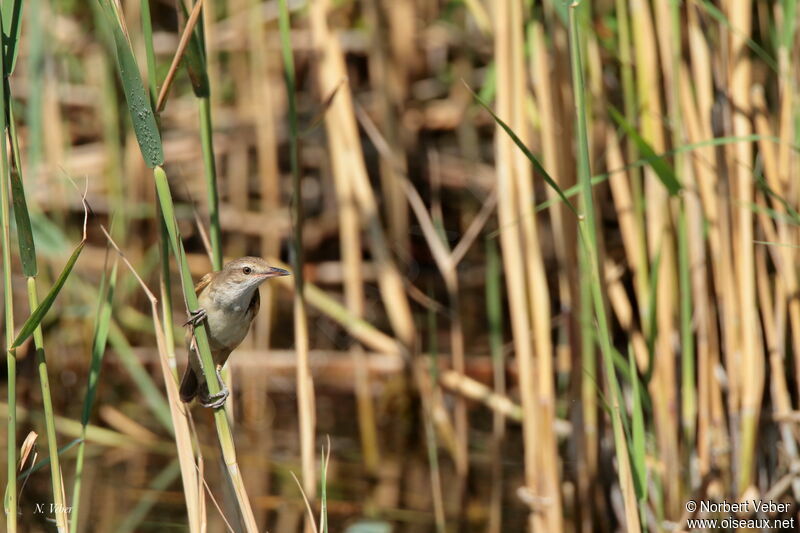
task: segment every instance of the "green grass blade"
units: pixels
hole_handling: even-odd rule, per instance
[[[659,157],[650,145],[615,107],[609,105],[609,112],[616,123],[621,126],[628,136],[633,139],[638,149],[656,173],[659,179],[667,189],[671,195],[677,194],[681,189],[681,185],[677,178],[673,169],[666,161],[663,157]]]
[[[327,460],[324,448],[321,452],[321,466],[320,489],[320,522],[319,527],[320,533],[328,533],[328,521],[327,498],[327,478],[328,460]]]
[[[3,30],[4,60],[4,73],[6,78],[11,75],[14,69],[18,53],[18,45],[20,37],[21,28],[22,0],[6,0],[2,5]]]
[[[795,27],[796,24],[797,4],[796,0],[781,0],[781,3],[783,11],[783,27],[781,31],[780,42],[780,46],[790,51],[794,41]]]
[[[84,426],[88,424],[98,385],[102,361],[106,349],[110,326],[117,276],[118,266],[116,260],[107,278],[104,272],[99,291],[100,300],[96,314],[91,356],[90,370],[81,421]]]
[[[534,167],[543,177],[548,185],[558,194],[561,199],[576,216],[579,216],[577,211],[565,195],[563,191],[539,162],[533,154],[510,127],[501,119],[496,115],[489,105],[485,102],[467,85],[467,89],[471,92],[473,96],[480,104],[493,118],[511,138],[517,146],[526,156],[530,160]]]
[[[12,169],[11,174],[11,192],[17,231],[19,251],[22,265],[23,273],[26,277],[33,277],[37,276],[36,254],[29,213],[27,209],[24,190],[19,174],[16,169]]]
[[[112,7],[107,0],[101,3],[113,36],[119,72],[131,118],[132,124],[145,162],[151,169],[164,163],[163,150],[160,133],[153,113],[148,94],[144,87],[133,52]]]
[[[202,98],[210,96],[210,85],[207,71],[205,55],[200,33],[200,24],[198,23],[193,30],[190,40],[183,57],[183,61],[190,79],[195,96]],[[186,21],[189,17],[189,13],[183,1],[184,0],[178,0],[178,4],[182,12],[183,20]]]
[[[635,487],[637,492],[637,497],[640,502],[647,501],[647,471],[645,461],[646,452],[645,447],[645,431],[642,398],[640,390],[640,383],[636,368],[632,347],[628,346],[628,359],[631,378],[632,402],[631,433],[631,448],[630,452],[632,469],[634,474]]]
[[[648,348],[649,360],[648,367],[644,379],[645,383],[649,383],[655,368],[654,362],[655,354],[655,341],[657,334],[657,327],[655,318],[656,314],[657,291],[660,269],[661,251],[661,247],[659,246],[651,267],[651,273],[650,284],[648,288],[648,304],[643,322],[650,325],[649,331],[645,332],[646,343]]]
[[[53,304],[56,298],[66,282],[85,245],[86,240],[82,240],[73,252],[53,286],[46,296],[38,306],[31,314],[23,325],[19,333],[10,347],[12,351],[17,348],[30,337],[41,322]]]
[[[156,65],[155,55],[153,43],[153,34],[151,13],[149,0],[141,0],[140,5],[142,33],[143,39],[145,45],[148,86],[151,107],[154,107],[157,96]]]
[[[25,192],[23,187],[19,146],[16,135],[16,130],[13,112],[9,112],[9,131],[12,147],[12,164],[10,170],[10,181],[13,207],[17,230],[18,243],[23,273],[26,277],[36,277],[37,269],[36,252],[30,217],[25,197]]]

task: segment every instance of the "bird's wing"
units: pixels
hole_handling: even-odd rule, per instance
[[[256,289],[254,294],[248,307],[248,311],[251,313],[251,317],[255,317],[258,313],[260,308],[260,295],[258,289]]]
[[[195,293],[199,296],[202,291],[210,284],[214,276],[214,271],[209,273],[205,274],[195,286]]]

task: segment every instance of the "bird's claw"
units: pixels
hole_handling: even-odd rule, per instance
[[[219,392],[215,394],[209,394],[199,399],[200,405],[207,408],[211,408],[215,409],[224,406],[225,403],[230,393],[227,387],[223,385],[223,389]]]
[[[207,313],[204,308],[200,308],[189,312],[189,318],[184,324],[184,326],[190,325],[193,327],[200,325],[207,317]]]
[[[216,374],[220,389],[219,393],[210,394],[208,390],[207,385],[202,388],[204,393],[199,400],[200,405],[207,408],[215,408],[213,409],[223,407],[230,393],[220,373],[221,368],[219,365],[216,369]]]

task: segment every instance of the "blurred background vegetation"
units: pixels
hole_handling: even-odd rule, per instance
[[[9,421],[5,444],[7,531],[310,531],[312,527],[353,533],[475,531],[593,532],[686,530],[687,500],[796,500],[800,492],[798,434],[800,319],[796,250],[800,244],[796,0],[599,0],[572,5],[561,0],[310,0],[140,1],[5,0],[3,4],[2,199],[5,346],[10,348],[0,384]],[[241,255],[258,255],[295,273],[261,286],[262,307],[251,333],[227,364],[232,393],[225,410],[185,409],[175,397],[174,378],[186,361],[183,331],[191,280]]]

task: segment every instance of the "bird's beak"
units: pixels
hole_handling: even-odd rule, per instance
[[[291,275],[289,271],[276,267],[270,267],[262,276],[265,278],[279,277]]]

